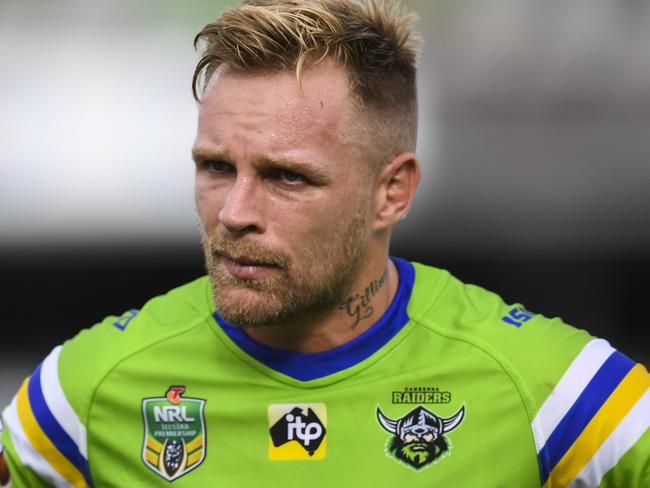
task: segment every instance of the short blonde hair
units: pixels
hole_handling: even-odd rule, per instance
[[[195,70],[192,85],[194,97],[198,101],[212,75],[222,64],[243,72],[294,70],[299,81],[303,70],[327,58],[344,67],[347,71],[350,93],[361,118],[361,137],[370,136],[375,147],[378,140],[383,142],[380,154],[371,155],[372,159],[380,158],[385,163],[392,155],[415,150],[417,127],[416,66],[419,54],[420,37],[413,32],[412,25],[416,18],[415,14],[404,14],[397,2],[390,0],[248,0],[238,7],[228,10],[213,23],[208,24],[195,38],[195,47],[203,42],[202,56]]]

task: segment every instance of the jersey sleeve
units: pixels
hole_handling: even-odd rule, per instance
[[[505,355],[531,398],[529,415],[537,452],[542,487],[547,488],[584,487],[614,487],[638,488],[649,486],[650,445],[647,440],[650,423],[650,376],[645,367],[614,348],[604,339],[595,338],[584,331],[568,325],[558,318],[549,318],[528,311],[520,304],[508,305],[495,295],[470,285],[464,291],[475,308],[485,310],[485,321],[479,321],[486,330],[486,339]]]
[[[520,304],[508,304],[497,295],[477,286],[464,284],[451,278],[444,292],[437,300],[429,313],[436,322],[490,353],[510,375],[518,386],[529,417],[537,454],[541,484],[544,488],[585,487],[620,487],[633,488],[650,487],[650,376],[645,367],[615,349],[606,340],[595,338],[585,331],[568,325],[558,318],[550,318],[528,311]],[[419,267],[420,274],[425,274],[427,270]]]
[[[583,486],[587,487],[608,486],[625,486],[630,488],[650,486],[650,443],[648,439],[648,429],[650,425],[650,376],[645,367],[616,350],[604,339],[591,339],[577,354],[541,406],[532,421],[543,485],[549,487]]]
[[[59,368],[62,346],[57,346],[23,383],[11,403],[3,413],[3,436],[6,452],[6,458],[13,486],[72,486],[77,487],[90,486],[86,446],[86,429],[63,391]]]
[[[81,331],[76,337],[53,349],[24,382],[10,404],[2,413],[4,454],[13,487],[39,487],[44,486],[67,487],[81,487],[92,486],[88,460],[86,414],[94,388],[103,371],[110,365],[111,350],[120,345],[118,340],[131,320],[135,317],[137,311],[129,311],[121,317],[110,316],[92,328]]]
[[[44,486],[67,487],[92,487],[93,445],[87,434],[88,420],[91,415],[96,390],[123,359],[155,342],[178,332],[178,324],[188,323],[188,317],[198,323],[197,312],[202,320],[211,315],[208,277],[201,278],[149,300],[140,310],[130,310],[119,316],[109,316],[91,328],[83,330],[73,338],[53,350],[24,382],[10,404],[2,414],[4,455],[12,481],[12,488],[24,487],[37,488]]]

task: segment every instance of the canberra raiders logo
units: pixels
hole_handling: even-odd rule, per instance
[[[447,434],[458,426],[463,421],[465,410],[464,405],[453,417],[443,418],[438,416],[422,406],[418,406],[402,418],[394,420],[389,418],[377,407],[377,419],[382,427],[394,436],[387,442],[387,454],[417,470],[427,467],[448,453],[450,449],[450,441],[446,438]]]
[[[206,444],[206,436],[204,416],[204,410],[205,400],[201,399],[181,397],[186,388],[182,386],[171,386],[164,397],[143,399],[142,408],[144,420],[144,438],[142,458],[146,466],[168,481],[172,481],[199,466],[205,458]]]

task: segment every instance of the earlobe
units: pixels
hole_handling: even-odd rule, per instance
[[[388,229],[404,218],[410,209],[420,177],[420,170],[418,161],[413,153],[403,153],[393,158],[386,166],[381,169],[377,182],[376,214],[375,226],[376,230]]]

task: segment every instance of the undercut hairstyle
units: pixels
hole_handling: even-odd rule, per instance
[[[417,125],[416,67],[422,38],[411,28],[417,16],[402,12],[398,2],[386,0],[247,0],[238,7],[228,10],[213,23],[207,24],[194,40],[195,49],[202,45],[201,58],[194,72],[192,87],[194,97],[198,101],[216,70],[223,65],[240,72],[259,73],[285,71],[294,71],[299,84],[304,71],[325,60],[330,60],[346,69],[350,97],[355,113],[347,136],[363,146],[364,152],[373,163],[381,165],[401,153],[415,150]]]

